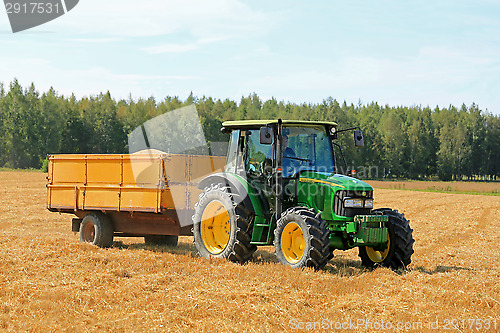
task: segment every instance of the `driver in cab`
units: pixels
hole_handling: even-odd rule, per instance
[[[292,159],[286,157],[289,157],[294,158],[297,156],[292,148],[288,147],[289,141],[287,134],[282,136],[283,152],[283,177],[288,177],[292,176],[295,172],[294,173],[295,165],[295,161]]]

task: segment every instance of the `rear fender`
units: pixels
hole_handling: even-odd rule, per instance
[[[203,189],[212,185],[221,183],[230,188],[231,193],[238,195],[238,199],[246,209],[248,209],[254,212],[255,216],[259,216],[265,219],[265,213],[263,201],[258,192],[250,185],[246,179],[232,173],[222,172],[223,173],[218,173],[208,176],[199,183],[198,188]]]

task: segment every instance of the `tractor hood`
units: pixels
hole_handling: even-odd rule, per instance
[[[368,184],[358,179],[342,175],[334,174],[335,175],[313,171],[304,171],[299,174],[297,188],[297,204],[304,205],[313,208],[317,211],[321,211],[321,217],[325,220],[335,221],[342,220],[353,220],[354,215],[368,215],[373,207],[373,188]],[[360,198],[363,202],[364,207],[360,208],[348,208],[344,206],[344,198]],[[371,202],[371,207],[365,206],[367,202]]]
[[[373,190],[372,186],[361,180],[355,178],[342,175],[335,175],[328,177],[328,180],[334,182],[339,185],[344,186],[345,190],[367,191],[373,191]]]
[[[355,178],[337,174],[332,175],[330,174],[312,171],[308,171],[300,174],[299,183],[319,184],[323,184],[328,186],[335,187],[335,190],[343,190],[366,191],[373,191],[373,187],[365,182]]]

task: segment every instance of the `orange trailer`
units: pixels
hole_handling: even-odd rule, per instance
[[[190,221],[195,204],[201,191],[197,183],[209,174],[222,171],[225,164],[225,157],[166,154],[158,151],[129,154],[49,155],[49,166],[47,180],[47,207],[50,211],[74,214],[79,218],[73,218],[72,231],[79,232],[81,241],[105,247],[111,245],[114,236],[144,236],[147,242],[156,243],[177,244],[177,235],[191,235],[191,225],[187,225],[184,221]]]

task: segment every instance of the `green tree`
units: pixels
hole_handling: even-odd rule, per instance
[[[55,90],[51,87],[48,92],[42,94],[40,101],[40,112],[42,121],[41,126],[41,131],[43,134],[42,142],[43,150],[43,159],[46,155],[60,152],[60,145],[62,138],[62,129],[65,122],[65,115],[62,103],[63,97],[59,97]]]
[[[109,92],[78,99],[73,95],[68,98],[60,95],[52,88],[40,95],[33,84],[26,90],[14,79],[6,89],[0,82],[0,164],[18,168],[39,167],[47,154],[60,153],[127,153],[127,135],[143,123],[157,116],[191,104],[196,105],[206,140],[220,151],[222,146],[216,142],[227,141],[227,136],[220,132],[221,123],[226,120],[249,119],[293,119],[333,121],[339,123],[339,129],[358,126],[365,131],[365,147],[361,149],[354,148],[351,133],[339,134],[337,142],[343,146],[349,167],[368,166],[378,166],[380,177],[384,169],[387,176],[417,178],[437,176],[444,180],[481,177],[498,178],[500,170],[500,118],[490,113],[484,113],[475,103],[468,107],[463,104],[459,110],[452,106],[445,108],[400,107],[381,106],[374,102],[367,104],[340,104],[330,97],[318,104],[306,103],[299,104],[279,101],[274,98],[264,101],[254,92],[238,102],[228,99],[223,101],[204,96],[200,99],[191,93],[184,102],[177,96],[167,96],[159,103],[152,97],[135,101],[132,97],[116,102]],[[185,126],[190,128],[192,124],[185,121]]]
[[[415,108],[409,112],[411,112],[411,117],[407,125],[409,157],[407,160],[408,176],[413,179],[430,176],[434,173],[435,167],[435,162],[437,150],[435,142],[433,125],[431,118],[431,111],[428,107],[422,110],[419,108]]]
[[[384,155],[383,160],[385,165],[387,166],[386,173],[388,177],[406,176],[406,173],[403,167],[405,149],[407,142],[407,137],[404,128],[404,121],[401,110],[394,109],[392,110],[387,110],[382,117],[379,128],[381,135]]]
[[[5,124],[7,116],[6,104],[5,93],[5,89],[3,83],[0,82],[0,167],[5,165],[6,161],[5,150],[6,148],[5,143],[6,133],[6,129]]]
[[[485,174],[490,176],[494,180],[498,180],[500,176],[500,117],[488,114],[485,120],[485,128],[484,151],[484,156]]]

